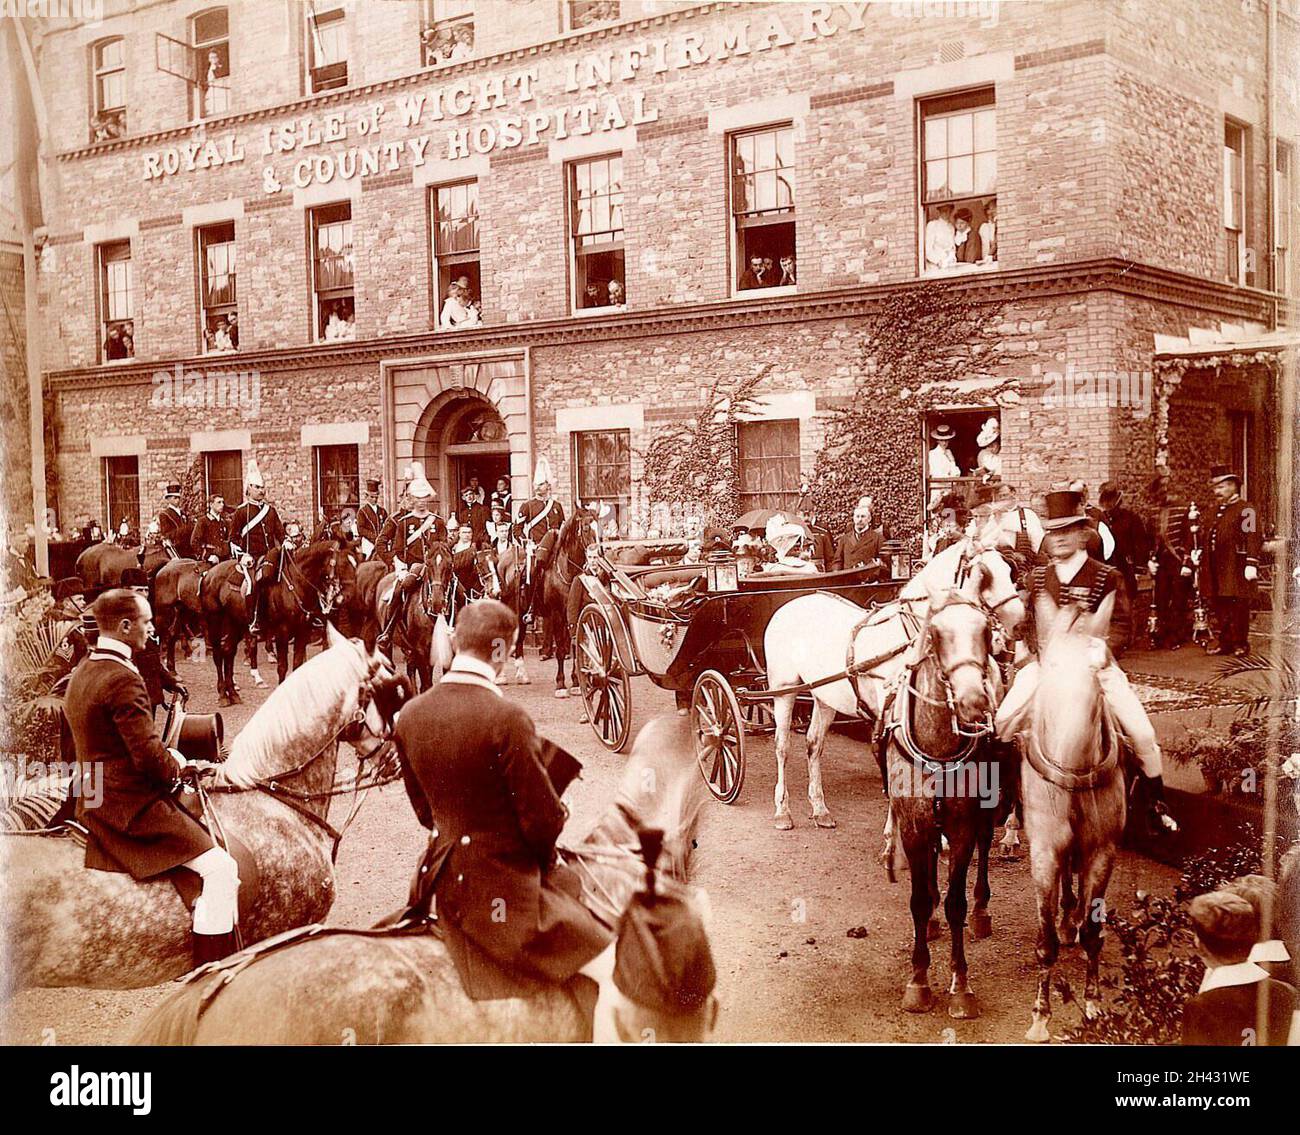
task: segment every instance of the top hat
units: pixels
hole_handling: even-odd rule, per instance
[[[997,417],[989,417],[982,426],[976,438],[976,445],[981,448],[986,447],[1000,440],[1000,425]]]
[[[1084,512],[1081,494],[1070,489],[1046,493],[1046,515],[1041,518],[1041,523],[1044,530],[1058,530],[1086,523],[1088,518]]]
[[[149,586],[148,574],[140,567],[130,567],[123,570],[120,580],[120,586],[124,588],[140,588]]]
[[[1216,484],[1228,480],[1234,480],[1240,485],[1241,478],[1239,474],[1233,471],[1229,465],[1217,464],[1212,466],[1209,478],[1209,484]]]
[[[172,481],[173,482],[167,482],[164,488],[164,497],[170,497],[175,496],[179,497],[182,493],[182,487],[180,483]]]
[[[366,485],[366,491],[372,493],[377,493],[380,491],[381,481],[376,478],[367,478],[365,483]]]
[[[952,426],[946,423],[942,423],[931,430],[930,436],[934,440],[952,440],[955,436],[955,431]]]

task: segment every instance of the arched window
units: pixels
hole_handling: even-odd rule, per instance
[[[92,109],[91,132],[93,141],[106,141],[123,136],[126,131],[126,75],[125,46],[123,37],[115,37],[92,44]]]
[[[208,10],[193,17],[191,23],[191,44],[194,60],[196,118],[207,118],[226,113],[231,105],[229,29],[228,9],[223,7]]]

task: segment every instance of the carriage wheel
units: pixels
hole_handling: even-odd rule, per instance
[[[587,606],[580,614],[577,629],[577,664],[579,685],[588,717],[595,733],[604,746],[613,752],[621,752],[627,745],[631,730],[631,693],[630,678],[616,649],[612,628],[604,611],[595,606]]]
[[[717,671],[707,670],[696,679],[691,704],[691,721],[695,739],[697,760],[707,786],[712,794],[722,803],[731,804],[739,797],[745,775],[744,724],[737,699],[727,679]]]

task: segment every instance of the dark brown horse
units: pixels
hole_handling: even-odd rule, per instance
[[[281,554],[278,576],[261,584],[267,590],[263,600],[264,625],[260,636],[249,636],[247,640],[247,661],[255,683],[261,684],[258,668],[258,638],[264,638],[274,643],[278,681],[283,683],[291,667],[288,646],[293,645],[292,668],[301,667],[306,659],[307,647],[323,620],[332,612],[337,596],[337,566],[341,553],[338,540],[327,538]]]
[[[543,577],[534,602],[533,614],[544,619],[544,645],[549,643],[556,663],[556,697],[567,697],[566,666],[569,661],[572,637],[568,619],[568,599],[571,585],[586,566],[586,549],[596,542],[596,517],[590,510],[579,508],[563,524],[542,570]],[[572,669],[574,686],[577,682],[576,664]]]
[[[205,565],[193,559],[175,559],[161,565],[152,579],[152,602],[155,626],[169,669],[175,670],[176,645],[178,641],[196,636],[202,631],[204,623],[203,612],[199,594],[200,574]]]
[[[969,985],[963,938],[967,912],[967,874],[977,846],[985,864],[1001,797],[1000,766],[987,738],[1000,688],[997,669],[989,657],[991,612],[980,602],[981,568],[977,567],[964,587],[934,594],[888,718],[887,762],[892,826],[890,840],[901,838],[911,874],[911,910],[914,926],[912,974],[901,1005],[909,1012],[927,1012],[934,1004],[929,982],[931,919],[937,904],[939,859],[943,838],[948,839],[949,870],[944,909],[951,935],[951,977],[949,1015],[961,1019],[979,1017],[979,1004]],[[989,933],[987,873],[981,869],[972,934],[979,938]]]
[[[409,591],[395,625],[395,645],[400,645],[404,652],[408,677],[417,690],[427,690],[433,685],[434,651],[437,646],[440,668],[450,663],[450,646],[441,633],[434,642],[440,618],[444,629],[447,589],[452,570],[452,553],[446,542],[434,542],[427,546],[419,585]],[[397,574],[390,571],[380,579],[375,591],[375,618],[380,627],[387,621],[390,604],[399,600],[396,592]],[[368,586],[370,572],[362,575]]]
[[[123,572],[130,568],[139,568],[140,560],[136,550],[108,541],[92,545],[81,552],[76,559],[75,571],[77,575],[89,589],[105,589],[119,586]]]

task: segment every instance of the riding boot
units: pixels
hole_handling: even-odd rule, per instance
[[[1143,792],[1148,816],[1152,829],[1158,834],[1178,832],[1178,826],[1169,811],[1164,796],[1163,776],[1148,776],[1139,768],[1136,776]]]
[[[235,952],[238,947],[235,930],[225,933],[211,934],[193,933],[192,962],[195,969],[212,962],[217,961]]]
[[[392,640],[395,626],[405,605],[407,590],[407,580],[395,585],[385,623],[376,640],[376,647],[391,658]]]

